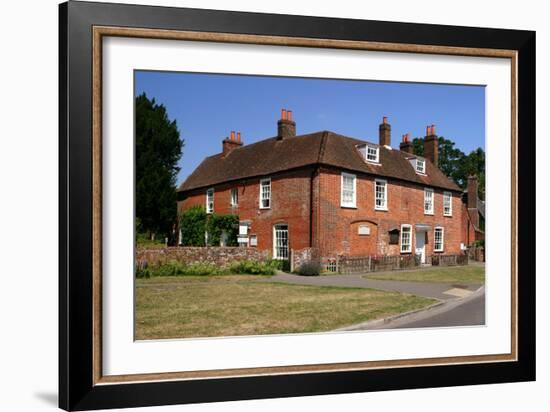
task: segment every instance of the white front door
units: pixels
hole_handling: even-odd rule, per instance
[[[426,261],[425,250],[425,232],[423,231],[416,231],[416,244],[415,251],[416,255],[420,255],[421,257],[421,262],[423,265]]]

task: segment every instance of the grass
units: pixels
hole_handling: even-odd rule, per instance
[[[411,271],[398,271],[382,273],[375,273],[363,276],[368,279],[404,281],[425,282],[447,283],[468,284],[484,284],[485,280],[485,265],[467,265],[465,266],[437,267],[427,268]]]
[[[341,327],[425,307],[435,302],[434,300],[404,294],[367,289],[308,286],[263,282],[267,276],[233,275],[220,276],[184,277],[170,277],[143,279],[136,279],[136,340],[148,339],[252,335],[330,331]]]

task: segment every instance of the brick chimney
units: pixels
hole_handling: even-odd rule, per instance
[[[222,142],[223,154],[225,156],[231,152],[233,150],[243,145],[242,141],[241,140],[241,133],[239,132],[235,135],[235,131],[231,131],[230,137],[226,137]]]
[[[400,144],[400,150],[407,153],[412,154],[413,154],[413,146],[411,141],[410,140],[409,133],[402,135],[402,141]]]
[[[424,150],[424,157],[429,160],[438,168],[438,138],[435,131],[435,125],[431,125],[426,127],[426,135],[423,142]]]
[[[391,146],[391,127],[386,116],[384,116],[382,122],[379,126],[379,144],[382,146]]]
[[[292,111],[283,109],[281,111],[281,117],[277,123],[278,129],[277,139],[281,140],[287,138],[296,136],[296,124],[292,118]]]
[[[477,227],[479,227],[479,215],[477,207],[478,205],[478,177],[473,175],[468,176],[467,189],[467,206],[471,222]]]

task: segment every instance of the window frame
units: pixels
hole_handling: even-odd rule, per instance
[[[412,225],[410,224],[402,224],[401,227],[399,237],[399,243],[400,253],[412,253]],[[404,228],[408,228],[409,237],[408,250],[403,250],[403,234],[405,233]]]
[[[448,191],[444,191],[443,194],[443,215],[446,216],[452,216],[453,214],[453,210],[452,203],[453,197],[452,192]],[[450,211],[446,212],[446,201],[447,197],[449,201],[449,210]]]
[[[423,203],[424,211],[424,215],[434,215],[435,205],[435,192],[433,188],[424,188],[424,194]],[[426,209],[426,204],[427,194],[431,192],[431,209],[429,210]]]
[[[357,175],[343,172],[341,174],[341,208],[356,208],[357,206],[356,199],[357,201]],[[353,178],[353,185],[352,202],[344,202],[344,178]]]
[[[436,226],[435,228],[434,226],[434,252],[443,252],[444,250],[444,227],[440,226]],[[440,248],[437,248],[437,243],[438,245],[436,233],[439,231],[441,232],[441,242],[440,240],[441,245]]]
[[[261,180],[260,178],[259,191],[259,209],[270,209],[272,204],[271,200],[272,200],[271,182],[271,178],[262,178]],[[268,206],[263,206],[263,189],[264,185],[266,182],[269,189],[268,194],[269,192],[268,202]]]
[[[380,147],[367,144],[365,148],[365,160],[366,162],[375,163],[379,163]],[[374,160],[370,159],[369,158],[369,149],[373,149],[375,152],[375,158]]]
[[[388,211],[388,203],[389,205],[388,196],[388,181],[385,179],[375,179],[374,182],[374,209],[377,210],[384,211]],[[385,184],[384,185],[384,205],[382,206],[378,206],[377,203],[377,185],[381,183]]]
[[[416,173],[424,175],[426,174],[426,163],[425,159],[423,159],[417,158],[415,164],[415,169]],[[419,170],[419,166],[418,168],[419,162],[421,162],[422,166],[422,170]]]
[[[238,207],[238,188],[234,187],[236,188],[231,188],[230,195],[230,206],[233,207]]]
[[[214,206],[214,188],[210,188],[206,190],[206,213],[209,214],[213,214],[214,212],[215,207]],[[212,206],[210,210],[210,203],[209,198],[211,195],[211,202]]]

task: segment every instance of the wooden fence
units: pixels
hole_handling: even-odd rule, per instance
[[[349,274],[399,270],[415,268],[421,266],[420,255],[406,255],[404,256],[365,256],[359,257],[339,256],[335,258],[321,258],[321,265],[324,271],[342,274]],[[435,255],[427,257],[427,263],[436,266],[443,266],[464,265],[468,264],[468,255]]]

